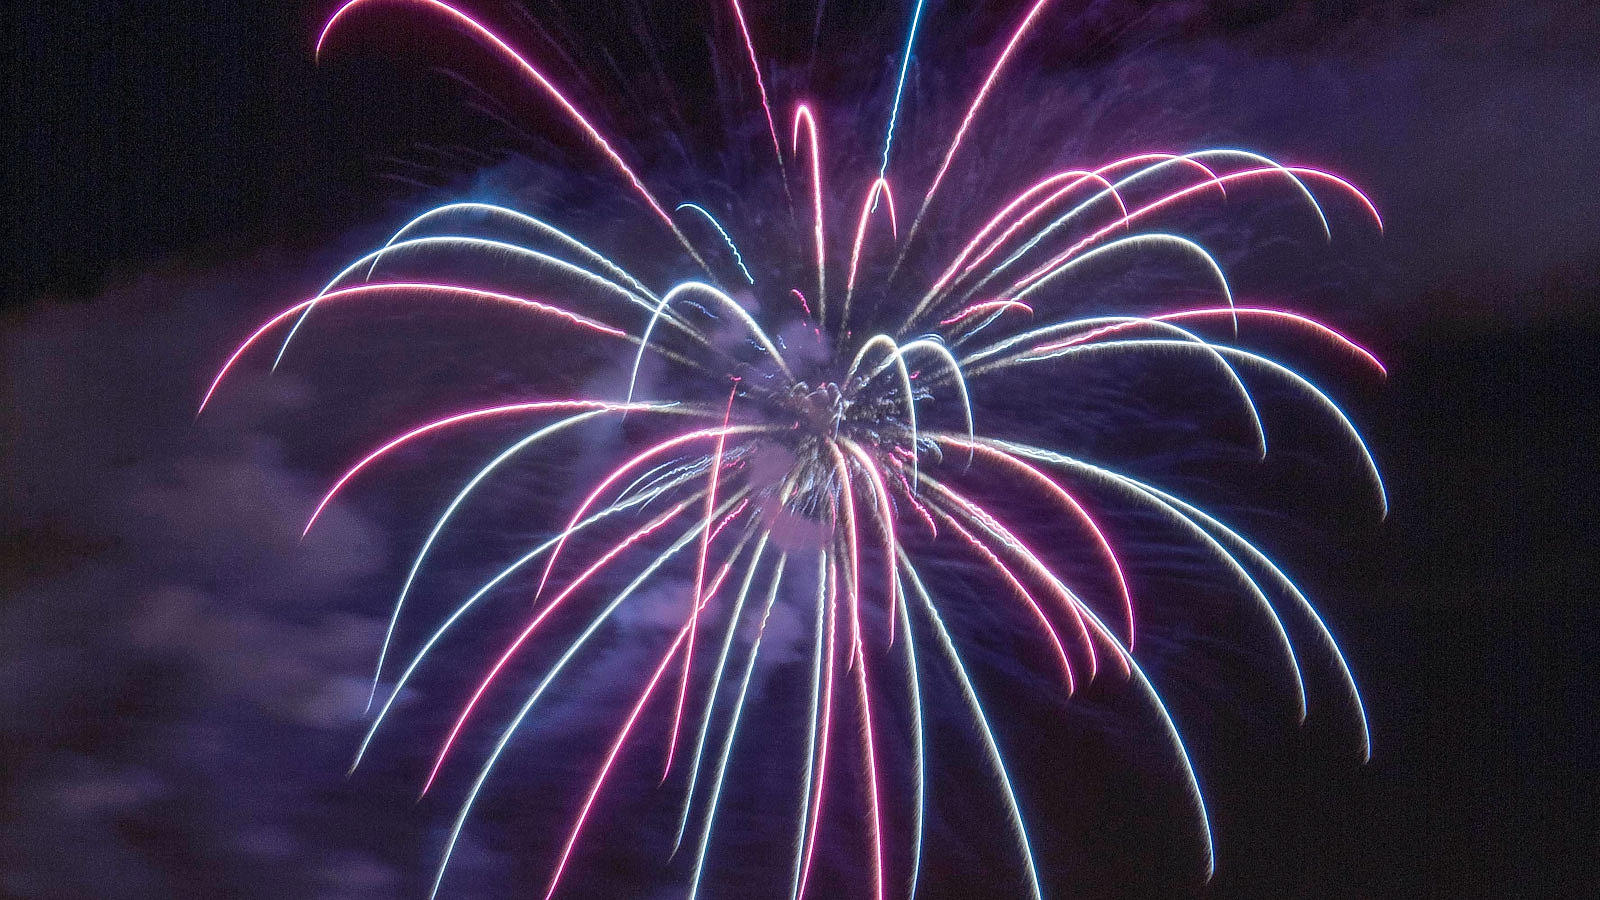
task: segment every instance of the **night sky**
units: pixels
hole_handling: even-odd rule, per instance
[[[1217,246],[1237,292],[1314,313],[1372,349],[1390,371],[1380,380],[1306,344],[1261,345],[1313,375],[1361,427],[1385,476],[1392,511],[1380,522],[1345,447],[1303,410],[1268,402],[1269,463],[1244,462],[1234,424],[1215,416],[1164,429],[1171,377],[1070,381],[1048,410],[1036,395],[986,398],[994,429],[1029,428],[1205,500],[1295,574],[1339,638],[1368,702],[1374,758],[1363,766],[1327,660],[1306,650],[1311,717],[1297,728],[1265,633],[1182,540],[1127,518],[1151,635],[1137,649],[1172,701],[1204,786],[1217,841],[1217,877],[1204,885],[1180,781],[1149,717],[1109,685],[1069,704],[1036,699],[1051,686],[1002,639],[975,641],[979,687],[992,696],[1052,897],[1596,896],[1600,829],[1594,448],[1600,351],[1600,14],[1580,3],[1075,3],[1059,0],[1016,60],[951,195],[1009,197],[1027,175],[1144,150],[1235,146],[1338,172],[1363,188],[1385,215],[1381,237],[1351,206],[1330,205],[1331,244],[1280,198],[1209,208],[1172,226]],[[562,222],[610,247],[650,243],[639,264],[658,283],[683,273],[649,223],[562,119],[458,33],[392,3],[356,16],[319,66],[311,47],[332,3],[17,3],[6,10],[9,108],[0,449],[0,895],[20,897],[424,897],[471,764],[418,802],[431,750],[465,686],[515,623],[486,619],[380,737],[373,760],[346,779],[390,602],[432,515],[508,430],[410,457],[338,503],[303,542],[303,520],[331,479],[368,446],[429,414],[518,395],[553,380],[571,390],[616,386],[604,360],[491,317],[451,323],[396,307],[372,319],[334,317],[271,377],[256,358],[197,422],[193,408],[230,347],[424,209],[456,199],[493,200]],[[529,3],[466,3],[567,84],[663,195],[737,205],[772,157],[741,46],[723,5]],[[457,853],[444,897],[539,897],[564,825],[645,658],[641,645],[677,608],[665,588],[644,600],[580,679],[592,690],[559,701],[501,775]],[[873,170],[909,6],[832,4],[776,11],[752,0],[747,11],[779,104],[814,99],[837,172]],[[897,164],[922,183],[1022,5],[931,2],[907,87]],[[923,897],[1025,897],[976,752],[952,736],[931,818]],[[565,897],[679,896],[684,879],[659,863],[671,800],[639,773],[602,814],[566,881]],[[424,608],[437,612],[550,527],[550,490],[613,435],[596,434],[509,483],[439,560]],[[765,897],[791,816],[734,802],[708,894]],[[735,777],[782,778],[760,762],[802,726],[768,713]],[[755,690],[779,711],[800,696],[795,657]],[[838,841],[817,896],[843,891],[855,845]],[[1129,275],[1084,302],[1122,309],[1148,285]],[[957,634],[999,627],[973,607],[951,602]],[[964,573],[951,569],[941,583],[959,599]]]

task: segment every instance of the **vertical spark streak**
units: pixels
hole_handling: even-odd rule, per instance
[[[704,826],[702,831],[689,893],[690,900],[696,897],[703,872],[724,781],[733,749],[747,694],[752,678],[767,623],[775,603],[788,554],[781,554],[777,563],[760,623],[749,654],[748,660],[732,712],[732,717],[717,768]]]
[[[703,601],[705,566],[710,543],[709,520],[713,514],[732,403],[738,389],[737,378],[730,392],[721,429],[717,439],[709,476],[709,487],[706,500],[705,512],[708,522],[708,529],[701,541],[694,585],[693,604],[691,610],[689,636],[671,734],[671,738],[662,776],[664,782],[673,764],[692,665],[700,608]]]
[[[652,193],[608,141],[591,122],[541,71],[489,29],[464,13],[439,0],[404,0],[440,12],[489,44],[506,56],[560,106],[572,121],[577,124],[592,144],[606,156],[657,216],[669,229],[692,258],[704,269],[706,264]],[[329,18],[316,41],[314,56],[320,56],[324,42],[340,19],[354,7],[377,0],[350,0]]]
[[[753,73],[764,114],[772,140],[776,157],[786,192],[788,191],[787,176],[780,141],[776,131],[775,121],[762,75],[758,58],[739,0],[730,0]]]
[[[817,774],[810,812],[811,820],[806,840],[805,859],[795,893],[796,900],[803,900],[814,857],[824,794],[826,771],[830,742],[835,672],[838,579],[837,566],[831,554],[825,554],[827,558],[827,576],[826,580],[828,616],[827,650],[821,735],[817,745]]]
[[[917,669],[917,643],[912,635],[909,604],[902,602],[899,606],[899,621],[906,634],[906,683],[910,690],[910,743],[915,761],[914,772],[917,789],[917,804],[912,811],[912,845],[910,849],[910,887],[905,896],[912,900],[917,896],[917,882],[922,872],[922,833],[928,799],[928,766],[926,762],[926,748],[922,722],[922,676]],[[906,592],[897,569],[893,576],[897,592],[903,596]]]
[[[715,708],[715,702],[723,681],[724,673],[748,593],[757,573],[757,567],[771,532],[764,532],[757,544],[736,597],[707,697],[690,767],[690,779],[685,791],[684,804],[674,842],[674,855],[680,846],[690,817],[704,749]]]
[[[863,759],[867,777],[867,795],[869,815],[868,825],[873,857],[873,883],[875,900],[884,900],[885,879],[883,843],[880,802],[880,781],[875,752],[875,726],[873,721],[869,696],[867,663],[863,643],[858,641],[855,646],[855,673],[862,718],[862,728],[861,732]]]
[[[791,881],[790,900],[798,900],[801,886],[801,869],[806,847],[807,826],[812,780],[817,751],[817,735],[822,685],[822,667],[825,638],[827,559],[825,552],[819,551],[817,562],[817,606],[815,626],[816,637],[811,680],[811,692],[806,743],[807,752],[800,796],[799,818],[796,835]]]
[[[849,571],[847,600],[851,618],[851,641],[852,653],[850,666],[854,665],[853,650],[862,644],[860,609],[860,548],[858,522],[851,472],[836,442],[829,442],[829,448],[839,479],[843,501],[842,505],[845,528],[843,539],[846,546]]]
[[[1043,900],[1037,870],[1025,823],[1005,764],[987,717],[960,656],[926,588],[907,555],[902,551],[899,555],[901,563],[936,631],[938,642],[960,684],[964,698],[982,737],[987,756],[999,783],[1019,846],[1032,900]]]
[[[860,464],[873,487],[879,530],[882,537],[886,568],[886,584],[889,602],[889,645],[893,647],[893,622],[900,601],[898,580],[895,576],[894,552],[898,544],[896,538],[897,531],[889,491],[880,468],[857,442],[846,439],[840,442],[848,453]]]
[[[823,189],[821,178],[820,142],[816,120],[809,106],[802,104],[797,107],[794,118],[791,152],[798,155],[799,141],[802,122],[806,127],[810,149],[813,203],[814,232],[818,293],[818,325],[825,329],[827,308]]]
[[[914,44],[925,0],[917,0],[909,28],[887,126],[879,173],[880,181],[885,177],[890,158],[890,154],[904,86],[912,57]]]
[[[898,609],[899,618],[904,634],[904,654],[908,687],[911,695],[912,735],[914,766],[914,778],[916,794],[913,817],[913,833],[912,856],[907,897],[911,900],[916,896],[922,858],[925,820],[926,789],[925,740],[923,721],[923,710],[918,659],[907,603],[901,602]],[[898,570],[893,575],[899,594],[903,596],[904,591]],[[900,554],[896,547],[896,558]]]

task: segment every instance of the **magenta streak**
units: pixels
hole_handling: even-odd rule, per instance
[[[797,155],[802,120],[806,126],[810,148],[814,214],[814,234],[819,283],[819,308],[825,316],[825,247],[823,209],[823,192],[820,163],[820,143],[816,121],[808,105],[800,104],[795,112],[791,152]]]
[[[386,291],[441,292],[445,294],[507,303],[539,312],[553,314],[587,328],[615,337],[625,337],[626,333],[620,330],[561,308],[515,296],[460,286],[428,283],[386,283],[361,285],[331,292],[305,300],[277,314],[260,327],[233,352],[211,383],[200,404],[197,415],[203,411],[217,388],[239,358],[273,327],[304,310],[313,304]]]
[[[721,432],[718,436],[710,476],[705,511],[708,528],[702,533],[696,571],[687,650],[685,654],[679,693],[674,715],[672,734],[662,776],[663,783],[672,767],[688,687],[697,632],[698,614],[704,599],[703,591],[706,561],[709,547],[713,537],[709,525],[714,511],[728,423],[731,416],[731,407],[738,388],[736,383],[730,391]]]
[[[776,131],[775,122],[762,76],[756,51],[738,0],[730,0],[745,46],[757,86],[760,99],[775,151],[781,170],[782,166],[781,144]]]
[[[862,647],[858,643],[855,653],[858,666],[856,677],[864,727],[861,734],[866,767],[869,774],[868,797],[870,813],[870,832],[873,854],[873,878],[876,900],[883,900],[885,881],[880,806],[880,780],[874,752],[875,737],[867,684],[868,679],[865,655]]]
[[[673,658],[686,639],[691,626],[686,622],[660,661],[612,744],[604,762],[593,783],[570,833],[554,871],[545,896],[546,900],[554,895],[585,823],[618,755],[626,742],[646,704],[654,693]]]
[[[1090,675],[1091,679],[1097,674],[1098,666],[1097,654],[1084,620],[1073,597],[1051,577],[1051,571],[1013,532],[986,510],[967,498],[941,486],[935,486],[941,495],[947,497],[985,525],[999,532],[1037,577],[1053,588],[1052,592],[1059,596],[1063,605],[1073,617],[1090,659]]]
[[[565,400],[528,402],[477,409],[429,422],[395,438],[372,452],[346,471],[325,494],[316,507],[302,532],[302,536],[308,533],[328,505],[348,481],[374,461],[413,439],[434,431],[467,421],[520,412],[538,412],[554,410],[584,409],[650,411],[658,408],[636,404],[615,404],[596,401]]]
[[[954,529],[999,572],[1025,602],[1041,625],[1055,650],[1065,673],[1069,697],[1075,692],[1075,680],[1072,667],[1060,638],[1053,625],[1033,597],[1004,562],[949,514],[935,506],[931,510]]]
[[[888,181],[880,177],[873,182],[866,195],[858,222],[853,245],[850,265],[847,281],[847,291],[852,290],[857,273],[860,254],[870,214],[876,207],[876,200],[880,192],[885,196],[892,236],[897,237],[897,223],[893,196]]]
[[[1038,204],[1014,223],[998,238],[991,242],[979,256],[966,266],[963,274],[969,272],[989,257],[1025,224],[1030,221],[1056,200],[1064,196],[1086,180],[1098,180],[1111,195],[1121,211],[1126,215],[1127,209],[1119,193],[1105,175],[1129,165],[1151,161],[1163,162],[1171,160],[1179,160],[1200,170],[1209,180],[1216,177],[1214,171],[1195,160],[1169,153],[1145,153],[1122,158],[1090,172],[1081,170],[1064,171],[1041,181],[1026,190],[992,218],[972,239],[929,292],[935,292],[944,286],[981,239],[1031,196],[1047,188],[1056,181],[1075,176],[1077,180]],[[1225,188],[1218,184],[1218,189],[1226,196]]]
[[[1034,309],[1029,305],[1019,301],[998,299],[980,302],[971,305],[951,317],[940,321],[940,325],[949,325],[957,323],[972,316],[988,310],[999,310],[1020,309],[1032,316]]]
[[[1236,313],[1239,317],[1258,316],[1280,319],[1307,327],[1353,353],[1376,368],[1380,374],[1387,375],[1387,369],[1376,356],[1343,334],[1312,318],[1286,310],[1257,307],[1211,307],[1170,312],[1102,326],[1072,337],[1047,343],[1033,349],[1031,353],[1048,353],[1085,343],[1108,334],[1132,329],[1152,321],[1168,321],[1209,316],[1230,316]]]
[[[958,150],[980,107],[1000,75],[1001,71],[1015,49],[1049,0],[1037,0],[1015,30],[1005,47],[997,58],[964,117],[922,202],[918,217],[926,210],[947,172]]]
[[[894,545],[895,523],[887,485],[882,476],[880,469],[860,447],[852,443],[847,445],[847,449],[863,467],[873,486],[877,503],[883,512],[880,525],[887,568],[889,608],[888,646],[893,647],[895,630],[893,626],[901,600],[898,595],[898,581],[896,577]]]
[[[612,146],[581,111],[538,69],[490,30],[466,14],[439,0],[408,0],[440,12],[457,22],[507,56],[558,104],[580,128],[594,145],[603,152],[632,185],[638,194],[687,248],[688,243],[666,211]],[[369,2],[369,0],[350,0],[328,20],[317,40],[314,55],[319,56],[325,41],[336,23],[355,6]]]
[[[1061,484],[1040,470],[1015,456],[988,446],[957,439],[940,439],[956,446],[990,456],[1030,476],[1074,512],[1079,519],[1088,527],[1116,577],[1119,593],[1123,604],[1128,632],[1127,648],[1131,650],[1134,643],[1135,627],[1133,603],[1121,563],[1112,546],[1095,520]]]
[[[716,437],[724,433],[726,429],[703,429],[682,434],[648,448],[621,465],[603,480],[585,499],[567,524],[548,561],[535,594],[535,601],[541,595],[556,562],[575,524],[606,489],[630,471],[656,455],[686,442]]]

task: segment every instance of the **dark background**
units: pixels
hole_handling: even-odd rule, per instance
[[[373,15],[347,33],[339,59],[315,66],[310,50],[326,4],[10,4],[4,319],[6,511],[0,542],[0,812],[0,892],[12,896],[421,896],[450,807],[410,804],[414,766],[352,783],[341,780],[388,591],[409,539],[389,535],[398,510],[378,502],[335,514],[318,546],[297,544],[294,522],[334,468],[383,422],[317,450],[322,422],[304,411],[313,381],[249,379],[221,424],[193,425],[191,406],[223,347],[430,202],[495,191],[574,151],[541,103],[510,98],[504,77],[417,17]],[[1392,374],[1379,386],[1342,372],[1324,381],[1363,427],[1387,477],[1393,513],[1380,526],[1333,497],[1275,497],[1285,516],[1241,512],[1323,608],[1366,692],[1374,733],[1374,761],[1356,766],[1338,715],[1325,710],[1299,732],[1259,724],[1225,688],[1199,692],[1188,729],[1218,833],[1218,879],[1195,885],[1182,833],[1136,847],[1125,830],[1044,851],[1060,895],[1371,896],[1594,896],[1597,823],[1594,422],[1599,276],[1600,25],[1585,4],[1204,3],[1076,6],[1063,2],[1014,77],[1065,144],[1091,160],[1121,149],[1235,144],[1332,168],[1366,188],[1387,217],[1383,240],[1356,237],[1312,261],[1311,306],[1379,352]],[[720,112],[690,103],[639,116],[663,89],[654,67],[679,72],[713,43],[739,74],[742,52],[716,14],[628,8],[598,24],[555,4],[518,9],[477,3],[523,47],[625,46],[609,64],[645,85],[625,96],[604,75],[575,87],[586,108],[622,107],[606,123],[628,141],[665,124],[686,137],[647,160],[668,182],[693,180],[680,162],[714,146]],[[901,11],[839,7],[820,26],[872,52],[809,54],[810,13],[749,11],[761,46],[786,64],[773,92],[817,83],[824,107],[866,115],[875,148],[884,80],[900,41]],[[948,134],[947,90],[964,97],[1016,10],[969,12],[929,5],[938,32],[918,50],[905,127]],[[451,880],[463,896],[516,896],[543,871],[508,828],[469,847]],[[1158,762],[1119,785],[1174,809]],[[552,65],[566,75],[602,59],[592,49]],[[720,160],[708,169],[736,186],[740,164]],[[693,98],[710,87],[688,75],[672,89]]]

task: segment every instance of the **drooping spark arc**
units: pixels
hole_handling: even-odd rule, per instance
[[[850,308],[862,247],[870,214],[876,209],[876,202],[881,193],[886,202],[892,235],[897,236],[897,223],[893,195],[887,180],[880,176],[869,188],[860,214],[853,244],[847,278],[845,299],[841,319],[841,329],[848,331]]]
[[[404,433],[372,451],[345,471],[324,494],[309,517],[301,536],[307,535],[327,507],[349,481],[374,462],[401,446],[421,436],[466,422],[519,413],[545,412],[558,410],[647,411],[660,411],[671,407],[665,404],[618,404],[595,401],[562,400],[558,401],[536,401],[481,408],[434,420]]]
[[[1001,787],[1012,827],[1016,835],[1028,883],[1031,900],[1042,900],[1042,893],[1036,864],[1026,827],[1009,773],[984,710],[965,667],[928,591],[908,556],[901,550],[899,560],[918,597],[929,620],[934,625],[940,646],[959,682],[963,696],[983,739],[987,757]]]
[[[686,202],[679,205],[676,209],[680,211],[687,209],[697,212],[707,220],[722,238],[730,250],[737,266],[749,284],[754,285],[754,278],[745,264],[741,253],[730,235],[717,219],[708,211],[698,204]]]
[[[302,301],[282,311],[263,324],[233,352],[213,379],[201,400],[196,415],[202,414],[220,384],[240,358],[268,332],[292,316],[309,308],[313,303],[335,301],[394,292],[425,294],[434,293],[461,299],[475,299],[502,303],[557,317],[594,332],[620,338],[625,337],[626,333],[609,325],[580,315],[560,307],[506,294],[455,285],[406,282],[362,285],[328,293]]]
[[[662,205],[605,137],[579,109],[535,66],[492,31],[469,16],[441,0],[350,0],[328,19],[316,41],[314,55],[320,57],[324,43],[335,26],[353,7],[379,2],[402,2],[418,5],[440,13],[499,51],[532,80],[555,102],[630,183],[636,192],[673,234],[685,250],[702,269],[708,267]]]
[[[696,898],[704,869],[719,801],[750,685],[769,619],[777,598],[780,583],[787,561],[787,554],[779,557],[754,641],[750,650],[745,670],[732,711],[732,716],[716,771],[689,892],[690,900]]]
[[[795,111],[792,141],[792,152],[798,155],[801,128],[804,123],[808,137],[810,153],[816,266],[817,274],[817,314],[819,326],[826,328],[827,308],[826,281],[826,261],[822,174],[820,156],[820,143],[816,121],[809,106],[801,103]]]
[[[636,543],[654,532],[681,513],[688,506],[688,501],[682,501],[614,545],[562,591],[550,600],[517,636],[481,679],[473,694],[463,706],[455,722],[436,755],[434,763],[422,790],[425,795],[436,779],[464,727],[482,698],[507,664],[549,616],[559,608],[561,604],[598,571]]]
[[[476,799],[500,757],[521,725],[553,682],[593,635],[608,621],[610,617],[630,596],[651,579],[664,564],[697,538],[703,523],[697,523],[676,540],[669,548],[658,555],[596,615],[582,634],[570,644],[504,730],[500,738],[481,767],[478,775],[461,806],[453,824],[430,893],[430,900],[437,895],[455,847]],[[731,500],[724,508],[731,508],[734,504]]]

